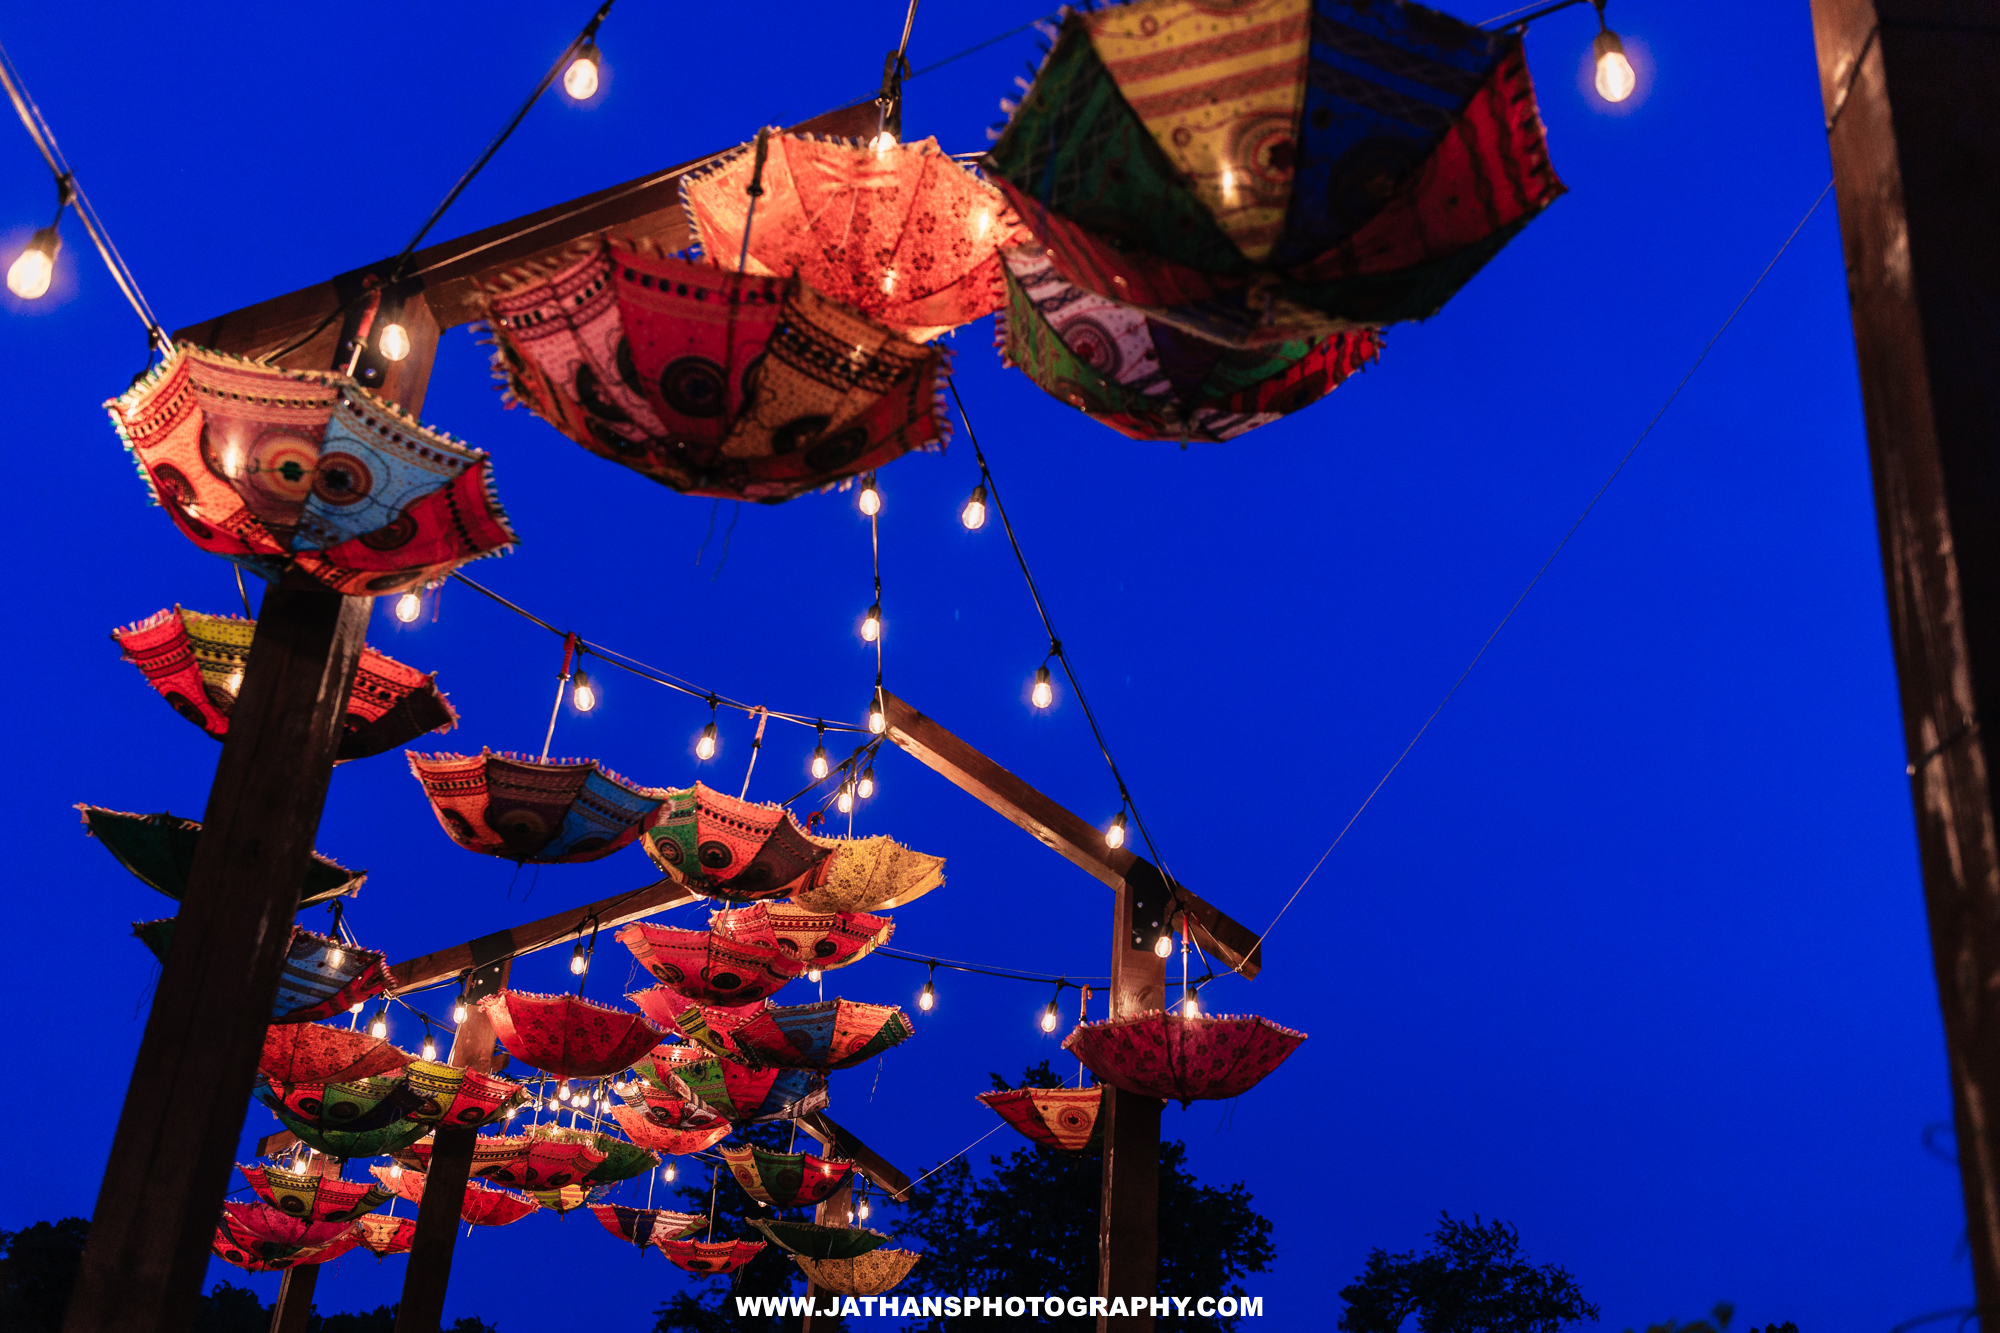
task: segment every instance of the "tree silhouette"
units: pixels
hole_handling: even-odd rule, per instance
[[[1348,1305],[1337,1326],[1348,1333],[1398,1333],[1413,1315],[1420,1333],[1553,1333],[1570,1323],[1599,1317],[1598,1307],[1584,1299],[1572,1275],[1553,1265],[1536,1266],[1521,1252],[1516,1228],[1501,1221],[1461,1223],[1441,1212],[1432,1250],[1394,1255],[1378,1248],[1370,1253],[1364,1273],[1338,1294]]]

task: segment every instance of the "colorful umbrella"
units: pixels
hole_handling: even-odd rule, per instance
[[[124,655],[177,712],[218,740],[224,738],[249,655],[256,622],[245,618],[199,614],[176,607],[111,633]],[[365,645],[342,723],[338,761],[372,756],[412,741],[427,732],[449,730],[457,725],[457,716],[429,676],[396,662]]]
[[[907,1275],[921,1256],[917,1252],[889,1249],[878,1249],[852,1258],[817,1260],[795,1253],[792,1259],[812,1284],[823,1290],[845,1296],[859,1297],[881,1295],[898,1285]]]
[[[853,1258],[886,1245],[890,1237],[869,1228],[843,1227],[751,1217],[750,1222],[787,1252],[816,1260]]]
[[[509,1191],[490,1188],[469,1180],[461,1210],[462,1221],[475,1226],[503,1226],[518,1221],[537,1209],[538,1205],[534,1200]],[[370,1168],[373,1175],[407,1201],[421,1206],[427,1177],[420,1171],[376,1166]]]
[[[1079,288],[1059,275],[1038,244],[1011,250],[1006,257],[1009,302],[995,329],[1004,364],[1021,369],[1046,391],[1132,439],[1223,442],[1312,404],[1380,354],[1381,337],[1374,329],[1359,329],[1244,348],[1232,347]]]
[[[345,1160],[375,1156],[400,1150],[428,1131],[428,1126],[401,1117],[408,1107],[400,1080],[370,1079],[355,1085],[293,1085],[284,1089],[282,1095],[262,1098],[286,1129],[307,1146],[330,1157]],[[337,1098],[337,1109],[355,1108],[349,1123],[325,1118],[323,1103],[313,1101],[314,1089]],[[372,1084],[388,1083],[394,1086],[373,1103],[367,1099],[373,1094]],[[311,1112],[296,1110],[288,1101],[319,1107]],[[351,1120],[363,1120],[369,1128],[352,1128]],[[392,1110],[398,1118],[382,1120]]]
[[[663,1088],[676,1078],[704,1103],[737,1124],[796,1118],[828,1105],[825,1074],[801,1069],[752,1068],[731,1060],[720,1059],[705,1047],[690,1045],[663,1045],[633,1067],[646,1079]]]
[[[767,1003],[732,1008],[691,1006],[674,1017],[671,1027],[682,1036],[725,1057],[758,1068],[837,1070],[851,1067],[906,1040],[914,1030],[899,1008],[837,999],[799,1006],[774,1006]]]
[[[237,1168],[261,1201],[291,1217],[322,1223],[349,1222],[373,1211],[391,1197],[391,1191],[357,1181],[344,1180],[337,1173],[291,1172],[272,1166],[241,1166]]]
[[[658,1247],[670,1262],[686,1271],[705,1276],[733,1272],[753,1260],[765,1247],[765,1243],[742,1240],[709,1243],[689,1240],[672,1240],[658,1243]]]
[[[1563,188],[1551,169],[1518,31],[1489,33],[1415,4],[1311,0],[1253,0],[1221,10],[1197,0],[1142,0],[1068,15],[1049,58],[986,161],[1065,279],[1099,296],[1141,307],[1219,340],[1246,346],[1430,316]]]
[[[294,1215],[261,1201],[226,1201],[219,1226],[242,1248],[250,1252],[252,1256],[267,1261],[292,1257],[324,1247],[353,1232],[353,1220],[317,1221]]]
[[[706,1215],[655,1209],[641,1209],[612,1204],[593,1204],[590,1209],[600,1222],[613,1236],[637,1246],[643,1246],[686,1237],[706,1223]]]
[[[542,761],[529,756],[483,750],[479,756],[405,754],[447,834],[463,848],[520,862],[543,864],[597,860],[618,850],[632,841],[670,793],[636,786],[590,760]]]
[[[674,790],[647,829],[643,844],[649,856],[670,878],[703,895],[740,903],[779,897],[797,885],[827,857],[829,851],[807,835],[788,811],[780,806],[749,803],[697,783],[687,790]]]
[[[276,1083],[314,1083],[349,1082],[399,1070],[416,1058],[387,1041],[364,1032],[318,1023],[289,1023],[268,1027],[259,1061],[259,1070]]]
[[[752,1144],[738,1149],[723,1149],[720,1154],[745,1192],[753,1199],[768,1206],[783,1209],[817,1204],[835,1192],[852,1174],[854,1162],[824,1158],[808,1153],[779,1153]]]
[[[428,1124],[481,1127],[499,1120],[509,1108],[521,1102],[526,1094],[521,1085],[480,1070],[458,1068],[433,1061],[417,1060],[410,1063],[406,1072],[411,1095],[416,1104],[408,1116]]]
[[[185,891],[202,827],[201,823],[164,813],[149,815],[127,814],[85,804],[78,804],[86,828],[127,870],[153,889],[179,902]],[[299,906],[305,908],[356,893],[366,879],[366,871],[349,871],[316,852],[307,868]]]
[[[547,1189],[532,1189],[527,1192],[541,1206],[562,1215],[584,1206],[603,1192],[580,1184]]]
[[[412,1247],[416,1226],[416,1219],[390,1216],[368,1216],[359,1220],[358,1232],[359,1244],[381,1258],[396,1254],[407,1253]]]
[[[1241,1095],[1266,1077],[1307,1037],[1254,1016],[1182,1016],[1155,1009],[1142,1014],[1078,1025],[1062,1043],[1101,1081],[1137,1095],[1188,1102],[1195,1099],[1227,1099]]]
[[[605,1134],[580,1131],[553,1130],[552,1134],[568,1138],[575,1135],[577,1141],[586,1143],[604,1158],[581,1178],[583,1184],[608,1185],[644,1174],[660,1164],[660,1156],[639,1145]]]
[[[342,1255],[360,1243],[358,1228],[349,1223],[341,1235],[322,1245],[311,1247],[277,1245],[270,1242],[240,1240],[225,1224],[217,1228],[212,1241],[212,1252],[224,1261],[250,1272],[279,1272],[329,1261]]]
[[[703,1128],[687,1130],[664,1128],[652,1122],[642,1110],[624,1106],[610,1108],[612,1116],[634,1144],[663,1155],[680,1155],[704,1151],[728,1135],[733,1127],[727,1120],[721,1120]]]
[[[344,1011],[392,987],[395,981],[387,968],[383,954],[338,941],[294,926],[273,1007],[272,1024],[311,1023]]]
[[[942,367],[941,352],[918,346],[799,282],[722,272],[705,264],[606,249],[583,256],[550,277],[528,276],[490,293],[489,320],[498,344],[494,363],[519,401],[586,449],[688,494],[776,503],[886,464],[910,450],[941,442],[948,433],[936,400]]]
[[[726,1118],[723,1113],[700,1098],[678,1074],[654,1072],[632,1084],[620,1096],[627,1107],[642,1112],[651,1123],[662,1128],[691,1130],[705,1128]]]
[[[418,423],[340,374],[282,369],[177,344],[160,364],[107,407],[153,494],[193,543],[274,580],[291,571],[329,590],[352,595],[373,595],[414,589],[442,578],[464,562],[508,549],[516,539],[491,489],[488,457]]]
[[[1101,1086],[1080,1089],[1031,1087],[977,1094],[977,1100],[996,1112],[1006,1123],[1037,1144],[1067,1152],[1081,1152],[1098,1140],[1096,1132],[1102,1097]]]
[[[418,1102],[406,1079],[399,1076],[375,1076],[346,1083],[271,1083],[270,1090],[277,1103],[292,1115],[315,1127],[356,1131],[374,1130],[407,1118]]]
[[[809,841],[830,853],[809,878],[792,892],[792,901],[812,911],[870,913],[907,904],[942,884],[944,859],[905,848],[884,834],[856,839],[809,837]]]
[[[768,997],[801,971],[780,950],[775,938],[733,938],[712,930],[702,931],[680,929],[640,921],[624,927],[617,935],[650,974],[683,1000],[696,1003],[739,1004]]]
[[[640,1015],[614,1009],[571,995],[541,995],[506,990],[478,1002],[509,1054],[523,1063],[563,1078],[603,1077],[627,1068],[658,1043],[663,1034]]]
[[[815,969],[824,971],[843,967],[860,959],[892,937],[895,927],[889,918],[864,913],[816,911],[788,903],[759,903],[711,914],[711,932],[733,940],[756,941],[771,939],[795,972]],[[756,996],[733,1001],[739,1004]]]
[[[795,275],[812,288],[919,343],[993,312],[1003,301],[997,248],[1029,239],[998,193],[943,153],[934,139],[882,145],[771,133],[760,172],[755,147],[747,145],[704,172],[684,177],[682,195],[689,222],[709,263],[734,269],[742,256],[753,172],[762,182],[749,232],[746,270],[755,275]]]
[[[554,1189],[581,1182],[606,1160],[606,1154],[597,1150],[589,1134],[576,1139],[553,1137],[545,1126],[543,1131],[508,1137],[485,1136],[476,1140],[470,1174],[500,1184],[528,1191]],[[397,1157],[404,1167],[427,1171],[433,1144],[428,1140],[411,1142],[408,1152]]]

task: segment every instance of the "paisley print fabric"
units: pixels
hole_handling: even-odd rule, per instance
[[[557,1138],[547,1128],[517,1136],[483,1136],[476,1140],[470,1174],[484,1180],[522,1190],[550,1190],[578,1184],[607,1159],[589,1136]],[[427,1171],[433,1145],[429,1138],[409,1144],[407,1152],[396,1155],[408,1175],[411,1168]]]
[[[1307,1037],[1254,1016],[1199,1016],[1191,1018],[1156,1010],[1135,1016],[1081,1024],[1062,1043],[1101,1081],[1135,1094],[1186,1103],[1196,1099],[1229,1099],[1247,1092],[1280,1065]]]
[[[880,1295],[894,1288],[907,1276],[922,1255],[911,1251],[881,1248],[851,1258],[815,1259],[802,1254],[792,1254],[793,1261],[805,1274],[810,1282],[824,1291],[855,1297]]]
[[[357,1181],[344,1180],[337,1174],[287,1171],[274,1166],[238,1166],[238,1170],[260,1200],[290,1217],[314,1223],[345,1223],[371,1212],[390,1198],[393,1191]]]
[[[484,750],[478,756],[405,754],[445,832],[463,848],[524,863],[548,864],[598,860],[628,845],[670,794],[664,790],[638,787],[590,760],[543,761],[530,756]]]
[[[646,852],[667,876],[704,896],[742,903],[780,896],[792,890],[828,857],[831,848],[808,836],[788,811],[778,806],[747,802],[696,782],[690,789],[670,791],[647,827],[643,841]]]
[[[813,912],[872,913],[906,904],[943,884],[944,858],[917,852],[884,835],[859,838],[832,838],[807,835],[807,841],[829,854],[792,892],[792,901]]]
[[[323,1262],[339,1256],[359,1243],[355,1222],[316,1222],[292,1216],[263,1202],[227,1201],[212,1243],[213,1254],[236,1266],[252,1272],[280,1271],[306,1264]]]
[[[865,913],[815,911],[789,903],[771,902],[711,914],[711,932],[732,940],[772,940],[787,966],[801,973],[809,969],[832,970],[855,962],[892,938],[895,926],[889,918]]]
[[[611,1107],[611,1115],[635,1145],[663,1155],[679,1155],[700,1152],[712,1146],[730,1133],[733,1127],[727,1120],[720,1120],[704,1128],[690,1129],[665,1128],[650,1120],[644,1111],[627,1106]]]
[[[494,1123],[526,1098],[522,1086],[484,1071],[456,1067],[433,1061],[413,1060],[404,1071],[413,1108],[408,1112],[411,1119],[433,1125],[482,1127]]]
[[[827,1158],[808,1153],[779,1153],[753,1145],[738,1149],[722,1149],[721,1156],[742,1189],[755,1201],[779,1209],[816,1205],[832,1194],[853,1174],[854,1162]]]
[[[999,1091],[976,1094],[977,1100],[991,1109],[1008,1124],[1036,1144],[1068,1152],[1081,1152],[1097,1141],[1096,1133],[1103,1088],[1095,1086],[1083,1089],[1026,1087],[1009,1091]]]
[[[294,926],[273,1008],[272,1024],[314,1022],[344,1012],[394,986],[394,981],[382,953],[337,940]]]
[[[614,938],[626,945],[649,974],[685,1003],[739,1004],[767,998],[803,970],[783,953],[771,932],[726,935],[714,930],[694,931],[641,922],[623,927]]]
[[[408,1252],[413,1244],[416,1222],[414,1218],[372,1215],[359,1220],[357,1231],[359,1244],[380,1258]]]
[[[660,1046],[633,1067],[647,1083],[657,1087],[685,1088],[704,1104],[737,1124],[795,1118],[828,1106],[825,1075],[811,1070],[756,1068],[719,1058],[705,1046],[670,1044]]]
[[[563,1078],[592,1078],[606,1076],[627,1068],[657,1045],[663,1034],[640,1015],[614,1009],[571,995],[548,996],[509,990],[480,1000],[479,1006],[493,1024],[500,1041],[511,1056],[532,1067]]]
[[[396,1071],[416,1058],[383,1039],[370,1036],[365,1032],[319,1023],[294,1023],[268,1027],[258,1069],[275,1083],[312,1083],[347,1082]]]

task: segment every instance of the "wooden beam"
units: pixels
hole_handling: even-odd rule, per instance
[[[822,1144],[830,1155],[854,1161],[859,1172],[899,1202],[907,1199],[912,1183],[905,1175],[843,1127],[837,1124],[822,1110],[798,1118],[798,1124]]]
[[[608,931],[694,900],[699,896],[672,880],[662,880],[638,890],[629,891],[395,964],[391,968],[397,990],[415,990],[454,978],[463,973],[545,949],[575,938],[580,924],[595,916],[598,930]]]
[[[1103,1166],[1100,1218],[1098,1293],[1104,1297],[1154,1296],[1157,1292],[1158,1248],[1158,1172],[1162,1101],[1106,1086],[1102,1092]],[[1150,947],[1146,879],[1135,874],[1117,890],[1113,921],[1109,1017],[1129,1017],[1166,1007],[1165,961]],[[1106,1316],[1096,1318],[1097,1333],[1149,1333],[1155,1325],[1151,1315]]]
[[[680,201],[681,182],[689,172],[715,160],[711,155],[534,212],[416,252],[405,273],[406,282],[422,292],[438,328],[447,329],[484,317],[483,286],[510,268],[549,262],[580,241],[600,235],[662,253],[683,249],[693,240]],[[385,259],[320,283],[179,329],[174,337],[218,350],[259,358],[308,336],[363,289],[364,280],[385,278],[393,260]],[[856,137],[875,133],[877,110],[872,100],[816,117],[793,127],[791,132]],[[330,365],[341,335],[338,327],[327,327],[300,348],[300,355],[317,359],[299,364]]]
[[[1971,1267],[1980,1311],[2000,1309],[2000,821],[1994,777],[2000,763],[2000,473],[1994,466],[1994,440],[2000,436],[2000,267],[1990,228],[2000,193],[2000,19],[1992,4],[1962,0],[1811,0],[1841,231],[1933,959],[1948,1055]]]
[[[1058,804],[895,695],[883,691],[888,736],[906,751],[1114,890],[1120,888],[1138,865],[1158,876],[1158,870],[1128,849],[1107,846],[1102,831]],[[1201,947],[1249,980],[1261,971],[1261,950],[1257,935],[1176,881],[1167,881]]]
[[[308,1333],[317,1280],[322,1264],[306,1264],[287,1269],[283,1275],[273,1312],[270,1333]]]

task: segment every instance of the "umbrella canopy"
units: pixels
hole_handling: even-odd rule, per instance
[[[663,1034],[640,1015],[610,1008],[573,995],[540,995],[516,991],[504,991],[478,1001],[508,1053],[525,1064],[563,1078],[592,1078],[606,1076],[627,1068],[657,1044]]]
[[[281,1085],[261,1098],[282,1124],[307,1146],[336,1159],[364,1158],[395,1152],[425,1134],[429,1126],[403,1118],[410,1106],[406,1085],[400,1080],[380,1077],[351,1084],[307,1085]]]
[[[732,1060],[720,1059],[704,1046],[670,1044],[659,1047],[634,1067],[646,1080],[663,1087],[676,1078],[704,1103],[737,1124],[796,1118],[828,1105],[825,1075],[806,1069],[753,1068]]]
[[[242,1245],[265,1257],[274,1257],[277,1250],[311,1250],[337,1240],[351,1232],[354,1220],[318,1221],[295,1215],[261,1201],[226,1201],[220,1226]]]
[[[361,1182],[345,1180],[336,1174],[286,1171],[274,1166],[238,1166],[239,1171],[261,1201],[291,1217],[321,1223],[349,1222],[373,1211],[392,1196],[389,1190]]]
[[[703,895],[740,903],[779,897],[794,888],[828,856],[830,850],[808,836],[784,807],[747,802],[697,783],[687,790],[674,790],[647,829],[643,844],[649,856],[670,878]]]
[[[1142,307],[1222,341],[1248,345],[1428,317],[1563,190],[1550,165],[1518,32],[1487,32],[1415,4],[1314,0],[1251,0],[1222,12],[1197,0],[1142,0],[1070,14],[1034,83],[986,161],[1064,279],[1100,296]]]
[[[794,1253],[793,1260],[815,1286],[840,1295],[857,1297],[880,1295],[897,1286],[908,1274],[921,1256],[916,1252],[891,1249],[877,1249],[852,1258],[818,1260]]]
[[[411,1218],[372,1215],[360,1219],[357,1231],[359,1244],[380,1258],[395,1254],[407,1253],[412,1247],[417,1221]]]
[[[637,922],[620,929],[615,939],[627,946],[646,970],[682,1000],[695,1003],[740,1004],[768,997],[801,971],[781,950],[774,935],[735,937],[712,930],[700,931],[673,928],[648,922]]]
[[[551,275],[522,275],[490,290],[488,312],[498,346],[494,363],[519,401],[585,448],[686,494],[777,503],[886,464],[910,450],[942,441],[947,432],[936,400],[943,357],[817,292],[803,282],[725,272],[703,264],[606,248],[587,253]]]
[[[97,839],[127,870],[153,889],[178,902],[184,894],[202,827],[201,823],[164,813],[150,815],[128,814],[79,803],[86,832]],[[302,909],[342,896],[353,896],[365,881],[367,872],[347,870],[316,852],[309,863],[299,905]]]
[[[689,1240],[672,1240],[658,1243],[658,1247],[670,1262],[686,1271],[705,1276],[733,1272],[753,1260],[765,1247],[765,1243],[742,1240],[709,1243]]]
[[[943,153],[933,138],[914,143],[879,144],[771,133],[760,173],[754,145],[746,145],[713,167],[683,179],[682,194],[687,216],[709,263],[734,269],[743,254],[753,172],[761,183],[744,267],[752,275],[796,275],[811,287],[918,343],[994,312],[1003,301],[998,248],[1029,239],[998,193]]]
[[[1137,1095],[1188,1102],[1197,1099],[1229,1099],[1248,1091],[1281,1064],[1307,1037],[1254,1016],[1182,1016],[1155,1009],[1142,1014],[1078,1025],[1062,1043],[1101,1081]]]
[[[158,502],[196,545],[274,580],[289,572],[339,594],[374,595],[411,590],[442,578],[462,563],[509,549],[516,539],[491,489],[488,457],[420,424],[342,375],[281,369],[177,343],[161,363],[106,407]]]
[[[703,1128],[693,1129],[664,1128],[651,1121],[642,1110],[626,1106],[611,1107],[612,1116],[634,1144],[663,1155],[680,1155],[704,1151],[728,1135],[734,1127],[726,1120],[719,1120]]]
[[[855,839],[808,836],[808,841],[830,853],[815,869],[811,877],[792,891],[792,901],[811,911],[869,913],[904,905],[943,884],[944,858],[916,852],[883,835]]]
[[[1381,337],[1374,329],[1357,329],[1239,349],[1149,316],[1144,310],[1098,296],[1064,280],[1038,245],[1017,248],[1006,255],[1009,302],[995,331],[1004,364],[1024,370],[1046,392],[1134,439],[1223,442],[1312,404],[1380,353]]]
[[[176,606],[112,633],[126,660],[139,668],[148,682],[180,714],[218,740],[223,739],[248,659],[256,622],[240,617],[202,615]],[[450,730],[459,719],[430,676],[391,660],[365,644],[342,724],[337,761],[367,757],[408,743],[427,732]]]
[[[585,1185],[577,1184],[548,1189],[532,1189],[528,1192],[538,1205],[563,1215],[583,1207],[602,1192]]]
[[[468,1181],[461,1211],[462,1220],[473,1226],[505,1226],[522,1219],[540,1206],[533,1199],[505,1190],[490,1188],[475,1181]],[[421,1171],[375,1166],[370,1168],[373,1175],[405,1200],[421,1206],[427,1177]]]
[[[732,1008],[691,1006],[674,1017],[671,1026],[682,1036],[727,1058],[758,1068],[833,1070],[849,1068],[906,1040],[914,1031],[899,1007],[875,1005],[838,999],[800,1006],[774,1006],[767,1003]]]
[[[606,1185],[641,1175],[659,1165],[659,1156],[643,1147],[607,1134],[551,1127],[542,1131],[553,1141],[584,1143],[603,1159],[582,1175],[579,1183],[590,1185]]]
[[[341,1234],[329,1241],[316,1246],[288,1245],[239,1237],[233,1230],[226,1216],[215,1232],[212,1242],[212,1252],[226,1262],[250,1272],[277,1272],[325,1262],[340,1256],[360,1243],[358,1228],[352,1223],[344,1225]]]
[[[853,1258],[886,1245],[890,1237],[868,1228],[832,1226],[752,1217],[751,1223],[787,1252],[816,1260]]]
[[[851,964],[890,940],[896,927],[889,918],[865,913],[818,911],[783,902],[761,903],[711,914],[711,931],[730,939],[760,941],[769,937],[796,973],[811,969],[830,970]]]
[[[542,761],[530,756],[483,750],[479,756],[405,753],[443,828],[454,841],[466,849],[520,862],[543,864],[590,861],[605,857],[629,844],[670,793],[636,786],[590,760]]]
[[[669,1129],[702,1129],[727,1118],[723,1112],[705,1102],[682,1077],[672,1072],[653,1072],[629,1085],[620,1096],[626,1107],[642,1112],[651,1123]]]
[[[1030,1087],[977,1094],[977,1100],[994,1111],[1007,1123],[1036,1144],[1068,1152],[1081,1152],[1099,1139],[1096,1133],[1102,1098],[1101,1085],[1083,1089]]]
[[[312,1023],[346,1010],[394,986],[383,955],[294,926],[273,1007],[272,1024]]]
[[[257,1068],[275,1083],[314,1083],[349,1082],[399,1070],[416,1058],[382,1038],[324,1023],[286,1023],[268,1027]]]
[[[414,1108],[408,1112],[410,1118],[429,1124],[481,1127],[493,1123],[526,1097],[522,1086],[481,1070],[459,1068],[432,1061],[412,1060],[405,1072]]]
[[[705,1224],[707,1216],[666,1210],[633,1208],[612,1204],[593,1204],[590,1209],[605,1229],[615,1237],[639,1247],[685,1237]]]
[[[517,1136],[485,1136],[476,1140],[470,1174],[496,1183],[529,1191],[555,1189],[580,1182],[606,1160],[606,1155],[596,1149],[591,1136],[556,1138],[545,1131]],[[408,1152],[397,1159],[407,1169],[427,1170],[433,1145],[428,1139],[410,1143]]]
[[[808,1153],[778,1153],[751,1144],[741,1149],[722,1149],[720,1154],[745,1192],[756,1201],[777,1209],[815,1205],[834,1193],[848,1179],[855,1167],[852,1161],[827,1159]]]

